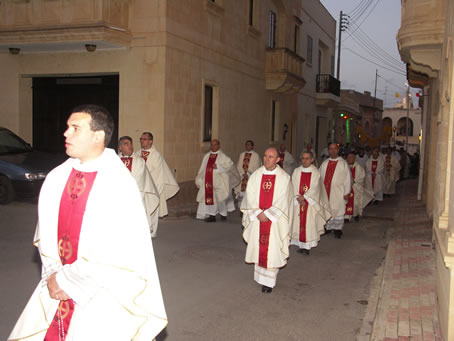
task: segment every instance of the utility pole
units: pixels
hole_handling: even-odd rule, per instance
[[[378,69],[376,69],[375,87],[374,94],[374,98],[373,103],[374,113],[375,111],[376,97],[377,87],[378,71]]]
[[[346,30],[348,26],[349,22],[348,21],[349,16],[340,11],[339,22],[339,30],[338,49],[337,69],[337,79],[340,80],[340,62],[341,50],[342,32]]]

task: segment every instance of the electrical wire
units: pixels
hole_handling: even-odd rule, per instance
[[[349,39],[354,32],[356,32],[364,22],[374,10],[380,1],[378,0],[376,0],[375,4],[366,16],[357,27],[354,31],[349,34],[344,40],[345,41]],[[354,18],[351,18],[352,23],[355,23],[356,25],[355,20],[358,20]],[[359,20],[359,17],[358,18]]]
[[[394,69],[396,71],[402,71],[404,65],[403,64],[399,65],[397,65],[392,62],[391,62],[379,54],[376,50],[372,49],[361,41],[356,37],[352,36],[353,40],[361,47],[362,47],[364,51],[368,53],[371,57],[379,61],[385,65],[389,67]]]
[[[389,71],[403,76],[406,76],[406,73],[404,72],[394,71],[396,70],[391,69],[379,64],[374,62],[367,58],[357,53],[349,48],[345,48],[344,46],[343,50],[346,50],[369,62],[373,64]]]
[[[363,41],[378,53],[391,62],[396,64],[399,68],[402,66],[402,61],[394,57],[385,50],[375,43],[375,41],[368,36],[361,28],[357,28],[359,29],[353,35],[362,41]],[[353,23],[353,25],[357,25],[355,24]]]

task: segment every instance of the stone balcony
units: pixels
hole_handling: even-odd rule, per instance
[[[129,31],[129,0],[55,0],[51,1],[31,0],[0,0],[0,51],[11,47],[18,48],[23,52],[70,51],[85,49],[85,44],[94,44],[99,49],[125,48],[129,46],[131,39],[131,35]]]
[[[266,89],[283,94],[293,94],[298,92],[306,83],[303,77],[303,64],[305,60],[297,54],[286,48],[269,48],[266,52],[265,79]]]
[[[432,77],[436,77],[440,67],[445,27],[446,1],[434,0],[413,0],[409,1],[402,1],[402,15],[401,26],[397,35],[397,41],[399,50],[402,60],[411,66],[412,71]]]

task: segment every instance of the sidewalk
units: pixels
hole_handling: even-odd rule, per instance
[[[391,229],[388,233],[389,241],[386,257],[384,263],[377,272],[376,277],[371,286],[368,309],[360,331],[357,337],[357,341],[402,341],[406,340],[417,341],[441,341],[438,313],[438,306],[435,288],[435,271],[434,252],[432,248],[432,229],[431,224],[425,213],[423,203],[416,200],[417,180],[411,180],[401,181],[398,185],[398,193],[395,197],[387,198],[379,205],[366,208],[365,217],[392,220]]]

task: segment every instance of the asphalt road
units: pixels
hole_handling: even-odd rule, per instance
[[[291,247],[290,258],[287,266],[279,272],[276,287],[271,294],[263,294],[258,284],[253,281],[253,265],[244,263],[245,245],[241,236],[240,216],[235,211],[226,222],[206,223],[190,218],[161,220],[154,246],[169,322],[165,331],[159,335],[158,340],[282,340],[349,341],[354,340],[366,309],[370,283],[385,256],[386,248],[385,233],[391,222],[367,217],[358,223],[353,222],[345,225],[343,238],[337,241],[331,233],[322,237],[320,244],[308,256],[297,253],[295,247]],[[40,262],[32,243],[36,220],[36,205],[32,202],[15,202],[7,206],[0,206],[0,274],[1,282],[0,299],[0,340],[5,340],[40,278]]]

